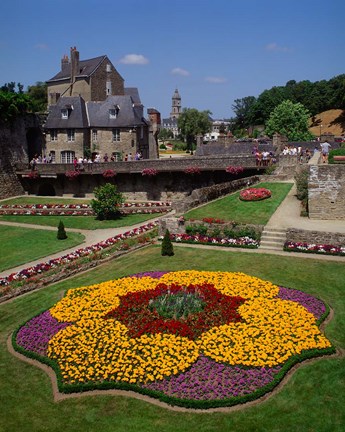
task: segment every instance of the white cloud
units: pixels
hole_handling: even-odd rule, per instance
[[[127,64],[144,65],[149,63],[149,61],[147,58],[140,54],[127,54],[122,58],[120,59],[120,63]]]
[[[266,45],[265,48],[267,51],[276,52],[288,52],[292,51],[291,48],[286,47],[278,45],[277,43],[273,42]]]
[[[35,45],[35,49],[36,48],[43,51],[46,50],[50,49],[49,48],[47,44],[41,43],[39,43]]]
[[[176,75],[184,76],[188,76],[190,75],[189,71],[185,70],[186,69],[178,68],[179,67],[172,69],[171,74]]]
[[[217,84],[221,84],[227,82],[227,79],[222,77],[218,77],[212,76],[214,77],[210,76],[212,77],[206,77],[205,80],[206,81],[210,83]]]

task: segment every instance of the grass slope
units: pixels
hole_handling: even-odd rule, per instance
[[[57,231],[37,230],[29,230],[25,228],[5,226],[1,224],[0,229],[0,234],[3,252],[0,256],[0,271],[14,267],[40,258],[72,247],[82,243],[85,237],[79,233],[67,232],[68,238],[64,240],[57,240]]]
[[[272,196],[266,200],[251,202],[247,202],[239,200],[239,191],[232,194],[190,211],[185,214],[186,219],[192,219],[201,220],[206,217],[216,217],[225,221],[235,221],[239,223],[249,224],[252,223],[265,225],[291,189],[293,183],[274,183],[264,182],[254,186],[257,188],[266,188],[271,191]]]
[[[50,381],[44,372],[13,357],[6,349],[6,339],[17,326],[39,312],[48,308],[61,298],[62,292],[69,288],[95,283],[141,271],[191,269],[239,271],[266,279],[284,286],[300,289],[320,298],[329,304],[334,310],[334,318],[326,327],[326,336],[339,348],[345,349],[345,304],[343,292],[345,276],[345,266],[341,263],[310,259],[238,252],[213,251],[194,248],[175,247],[175,255],[171,257],[161,257],[161,248],[157,245],[129,254],[89,272],[16,299],[9,303],[0,305],[0,362],[1,402],[0,431],[43,432],[73,432],[77,431],[128,432],[178,432],[182,431],[219,432],[229,431],[244,432],[288,432],[306,431],[315,432],[342,432],[345,426],[344,358],[323,358],[303,365],[275,396],[257,405],[228,413],[187,413],[170,411],[130,397],[100,396],[89,396],[53,403]]]

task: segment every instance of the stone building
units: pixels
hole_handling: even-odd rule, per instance
[[[54,77],[47,81],[49,112],[44,128],[46,135],[46,142],[44,153],[51,156],[54,162],[61,163],[71,163],[75,157],[81,157],[99,154],[102,159],[106,153],[109,158],[113,155],[116,160],[122,160],[126,155],[140,153],[145,158],[156,158],[158,152],[150,150],[150,122],[144,118],[144,110],[137,88],[125,88],[123,79],[109,60],[107,56],[103,56],[87,60],[79,60],[79,53],[74,46],[71,50],[70,60],[65,54],[61,62],[61,70]]]
[[[179,134],[178,123],[178,119],[182,111],[181,101],[181,97],[178,91],[178,89],[175,89],[175,91],[172,97],[172,103],[170,117],[162,120],[162,128],[169,130],[173,133],[173,137],[176,138]]]

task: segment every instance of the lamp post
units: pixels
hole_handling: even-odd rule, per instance
[[[321,123],[320,125],[320,135],[319,136],[321,142],[322,129],[323,125]]]

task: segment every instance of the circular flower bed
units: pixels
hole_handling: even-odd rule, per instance
[[[245,201],[257,201],[266,199],[270,197],[271,197],[271,191],[265,188],[249,188],[240,192],[239,199]]]
[[[172,404],[196,408],[205,408],[233,405],[255,399],[272,390],[294,364],[308,358],[335,352],[332,346],[317,326],[327,316],[327,308],[321,301],[300,291],[279,287],[269,282],[240,273],[216,272],[181,271],[166,273],[162,272],[146,273],[71,290],[52,308],[27,322],[12,336],[15,350],[50,364],[57,373],[60,391],[67,392],[112,388],[129,389],[155,397]]]

